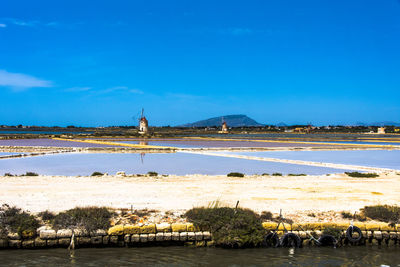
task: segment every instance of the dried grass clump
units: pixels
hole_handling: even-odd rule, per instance
[[[85,228],[88,232],[93,231],[98,229],[102,229],[107,230],[110,226],[110,220],[113,215],[114,214],[104,207],[77,207],[60,213],[55,216],[52,222],[54,228]]]

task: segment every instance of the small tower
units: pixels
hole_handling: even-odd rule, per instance
[[[228,131],[228,127],[226,122],[224,121],[222,124],[222,131],[223,133],[227,133]]]
[[[141,116],[139,122],[139,132],[140,134],[144,134],[148,133],[148,121],[144,115],[144,109],[142,109]]]

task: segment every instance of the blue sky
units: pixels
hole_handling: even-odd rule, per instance
[[[118,0],[108,1],[27,1],[14,0],[0,3],[0,124],[109,126],[107,125],[132,125],[143,106],[151,125],[176,125],[216,116],[232,114],[245,114],[262,123],[272,124],[283,122],[290,124],[311,122],[316,125],[331,124],[353,124],[359,122],[400,121],[400,0],[345,0],[331,1],[309,0],[183,1],[122,1]]]

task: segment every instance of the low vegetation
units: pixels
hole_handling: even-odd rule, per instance
[[[400,223],[400,207],[398,206],[382,205],[377,205],[373,206],[366,206],[362,209],[361,210],[361,214],[367,217],[372,219],[390,223]]]
[[[208,207],[194,208],[186,212],[185,216],[196,226],[203,230],[210,230],[213,236],[216,246],[231,248],[256,247],[261,245],[265,231],[262,226],[260,216],[248,209],[239,208],[221,207],[216,205],[213,207]]]
[[[368,173],[352,172],[345,172],[346,175],[350,177],[361,178],[374,178],[379,177],[379,175],[375,173]]]
[[[38,212],[38,216],[41,218],[42,218],[43,221],[50,221],[54,219],[55,218],[55,214],[47,210],[39,213]]]
[[[236,172],[232,172],[228,174],[227,173],[227,177],[243,177],[246,176],[242,173]]]
[[[18,233],[19,236],[27,238],[28,237],[34,237],[36,234],[36,230],[39,226],[39,221],[32,215],[20,209],[15,207],[11,207],[5,204],[0,207],[0,232],[7,233]]]
[[[91,176],[103,176],[104,174],[100,172],[95,171],[95,172],[92,173]]]
[[[263,211],[260,216],[260,219],[264,221],[269,221],[273,220],[273,214],[271,212],[267,211]]]
[[[346,219],[352,219],[354,218],[353,214],[350,214],[352,213],[346,211],[342,211],[341,214],[342,217]]]
[[[366,219],[365,215],[357,213],[352,214],[352,213],[345,211],[343,211],[339,214],[341,214],[342,218],[346,219],[362,221],[366,221]]]
[[[82,208],[78,207],[60,213],[56,215],[52,221],[53,227],[57,229],[62,228],[73,228],[80,227],[84,228],[88,231],[93,231],[99,229],[108,229],[110,226],[110,220],[113,215],[114,214],[104,207],[86,207]]]
[[[154,171],[150,171],[146,174],[149,176],[158,176],[158,173]]]
[[[308,176],[305,174],[288,174],[288,176]]]
[[[342,230],[338,228],[334,227],[327,227],[323,230],[323,234],[330,235],[334,236],[337,240],[341,237],[342,233]]]
[[[27,172],[23,175],[21,176],[38,176],[40,175],[34,172]]]
[[[5,173],[4,176],[14,177],[15,175],[15,177],[20,176],[38,176],[40,175],[34,172],[27,172],[24,174],[18,175],[14,174],[16,175],[9,173]]]
[[[273,173],[272,176],[282,176],[282,173]]]

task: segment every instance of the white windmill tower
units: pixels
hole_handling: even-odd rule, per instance
[[[142,108],[141,116],[139,120],[139,132],[140,134],[144,134],[148,133],[148,121],[144,115],[144,109]]]

